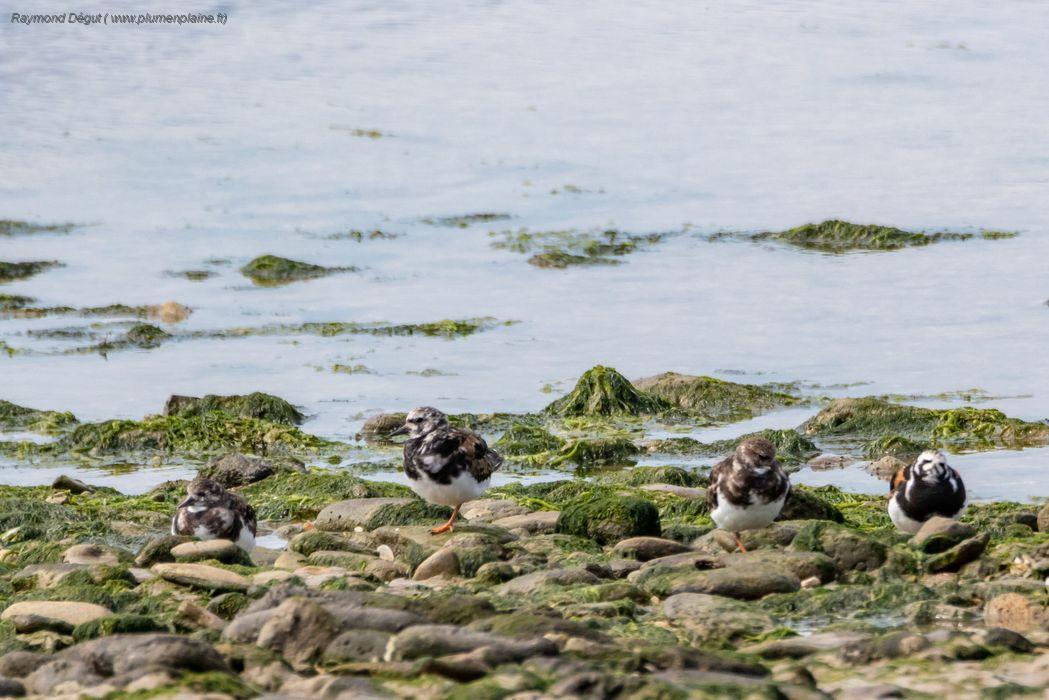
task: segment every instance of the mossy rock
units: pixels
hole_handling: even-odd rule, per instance
[[[308,530],[297,535],[288,542],[288,550],[307,556],[319,551],[346,551],[364,554],[371,552],[365,547],[360,545],[346,537],[334,533],[315,530]]]
[[[0,283],[4,283],[12,281],[26,279],[48,269],[59,267],[63,267],[62,263],[55,261],[40,261],[12,262],[0,261]]]
[[[698,473],[673,466],[646,466],[636,467],[600,476],[598,482],[613,485],[640,486],[650,484],[667,484],[685,487],[695,487],[704,485],[705,481]]]
[[[333,444],[290,426],[252,418],[232,415],[222,411],[210,411],[192,416],[151,416],[141,421],[118,419],[97,423],[81,424],[58,442],[44,447],[41,451],[56,453],[67,451],[91,453],[95,455],[146,452],[171,452],[201,454],[234,451],[258,454],[315,451]]]
[[[807,224],[779,232],[764,232],[753,237],[758,240],[770,239],[780,241],[806,249],[835,253],[840,253],[857,250],[872,251],[890,251],[908,247],[923,246],[946,240],[962,240],[973,238],[973,234],[944,232],[927,233],[906,231],[895,227],[866,224],[857,224],[840,220],[827,220],[820,223]]]
[[[1000,447],[1018,447],[1039,445],[1049,441],[1049,425],[1042,423],[1031,423],[1007,417],[999,410],[968,407],[945,409],[931,409],[892,403],[875,397],[836,399],[802,426],[806,436],[833,437],[867,441],[888,436],[897,436],[918,443],[974,449]]]
[[[544,409],[545,412],[563,416],[633,416],[662,413],[672,408],[666,401],[638,390],[624,377],[614,369],[598,365],[583,374],[572,391],[567,395],[553,402]]]
[[[843,514],[836,506],[805,487],[793,485],[791,492],[776,520],[826,520],[838,523],[844,523],[845,519]]]
[[[148,616],[135,614],[117,614],[96,619],[77,625],[73,631],[73,639],[78,643],[99,637],[114,634],[154,632],[168,630],[167,626],[160,623]]]
[[[335,272],[350,271],[355,268],[331,268],[272,255],[264,255],[257,257],[241,268],[240,272],[259,286],[271,286],[287,284],[296,281],[312,279],[322,277]]]
[[[508,456],[522,456],[531,455],[558,450],[564,445],[564,440],[552,434],[541,427],[524,423],[515,423],[493,444],[494,448],[502,454]]]
[[[619,466],[632,465],[637,461],[633,458],[641,451],[630,439],[615,437],[581,438],[568,443],[547,463],[551,466],[559,466],[567,464],[572,464],[582,467]]]
[[[619,497],[600,497],[582,500],[569,504],[562,509],[555,527],[556,533],[589,538],[601,544],[612,544],[628,537],[641,536],[660,536],[661,531],[659,511],[651,501],[631,496]]]
[[[888,551],[887,546],[870,535],[834,522],[821,520],[813,522],[800,530],[794,538],[791,547],[797,551],[810,551],[823,553],[834,559],[841,571],[873,571],[885,563]]]
[[[20,310],[30,306],[36,302],[36,298],[20,295],[0,294],[0,312],[6,312]]]
[[[0,400],[0,428],[7,430],[28,430],[53,435],[74,424],[78,421],[73,414],[69,412],[48,411],[24,407],[4,400]]]
[[[164,414],[168,416],[188,417],[199,416],[208,412],[220,411],[230,415],[257,419],[284,425],[300,425],[306,417],[293,405],[282,398],[261,392],[254,392],[246,395],[207,395],[202,398],[176,395],[171,396],[167,401],[164,408]]]
[[[906,462],[912,461],[923,451],[928,450],[930,446],[927,442],[916,441],[900,435],[885,435],[867,443],[864,448],[864,455],[873,460],[878,459],[886,455],[898,458]]]
[[[228,592],[214,597],[207,605],[207,610],[226,620],[231,620],[239,613],[246,608],[252,603],[252,599],[243,593],[237,592]]]
[[[127,343],[138,348],[149,349],[158,347],[165,341],[172,337],[170,334],[156,326],[144,323],[139,323],[132,326],[126,333],[124,337]]]
[[[306,473],[291,472],[280,473],[236,490],[253,505],[260,520],[303,520],[313,518],[326,506],[334,502],[356,498],[374,498],[413,497],[412,491],[408,487],[393,483],[368,481],[342,471],[314,469]]]
[[[913,603],[937,598],[937,593],[922,585],[907,581],[896,580],[887,582],[877,581],[867,584],[842,584],[803,589],[793,593],[770,595],[758,602],[757,607],[772,615],[776,620],[805,620],[813,622],[874,617],[897,614],[904,608]]]
[[[800,398],[784,391],[782,386],[745,384],[722,380],[706,376],[693,376],[670,372],[638,380],[634,384],[638,389],[655,396],[678,408],[698,413],[709,420],[719,422],[731,422],[748,419],[775,408],[794,405],[800,402]]]

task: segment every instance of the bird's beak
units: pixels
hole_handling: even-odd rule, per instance
[[[409,428],[407,424],[406,424],[388,434],[390,437],[395,436],[407,434],[409,432]]]
[[[188,496],[178,504],[177,508],[182,508],[186,507],[190,505],[194,502],[192,496]]]

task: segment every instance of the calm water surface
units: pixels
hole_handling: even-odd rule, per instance
[[[764,381],[868,384],[823,394],[932,393],[976,387],[1006,398],[990,404],[1032,421],[1049,416],[1048,214],[1044,204],[1049,177],[1049,53],[1044,41],[1049,5],[1021,2],[993,8],[978,2],[731,3],[613,2],[574,6],[512,2],[233,2],[202,8],[229,13],[226,27],[21,26],[0,22],[0,218],[87,223],[71,233],[0,238],[0,260],[57,259],[67,266],[0,288],[51,305],[144,304],[174,299],[195,310],[179,332],[311,321],[415,322],[484,316],[520,322],[460,339],[282,336],[174,342],[155,350],[92,355],[54,355],[70,342],[27,335],[30,331],[90,323],[74,317],[0,321],[0,341],[39,353],[0,359],[0,396],[18,403],[72,410],[85,421],[158,412],[167,395],[269,391],[307,408],[310,432],[348,439],[369,412],[433,403],[449,411],[533,410],[546,404],[588,367],[603,362],[634,378],[668,370]],[[893,253],[829,256],[743,242],[708,243],[702,233],[778,228],[832,217],[919,229],[1019,230],[1015,240],[949,243]],[[613,267],[539,270],[517,253],[490,248],[489,230],[606,227],[638,232],[686,231]],[[961,456],[956,461],[980,498],[1049,497],[1046,449]],[[255,287],[236,270],[262,252],[362,270],[272,289]],[[185,471],[173,466],[139,472],[89,470],[84,477],[131,491]],[[873,491],[883,487],[858,467],[834,472],[802,472],[799,480]],[[431,225],[425,218],[498,211],[512,219],[464,228]],[[0,481],[43,483],[55,474],[7,461]],[[328,240],[330,233],[377,228],[399,235],[393,240]],[[765,417],[762,425],[794,426],[806,417],[792,411]],[[165,273],[207,268],[217,275],[198,283]],[[366,366],[372,374],[332,374],[334,363]],[[751,425],[723,428],[717,437],[733,437]],[[49,3],[29,3],[24,11],[56,11]],[[355,129],[380,130],[382,138],[355,135]],[[408,374],[438,368],[442,376]]]

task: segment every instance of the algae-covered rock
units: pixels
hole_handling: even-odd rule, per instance
[[[489,233],[495,239],[492,244],[494,248],[510,250],[520,253],[533,253],[527,262],[535,267],[559,269],[580,265],[613,265],[621,263],[618,258],[662,241],[667,234],[659,233],[639,235],[626,233],[612,229],[588,231],[565,230],[534,232],[523,228],[516,231],[509,230]]]
[[[318,278],[337,272],[356,271],[351,267],[327,267],[271,255],[263,255],[254,259],[241,268],[241,272],[259,286],[272,286],[286,284],[296,281]]]
[[[139,323],[132,326],[126,333],[124,338],[127,343],[133,346],[145,349],[151,349],[157,347],[166,340],[172,337],[169,333],[153,325],[144,323]]]
[[[983,532],[967,539],[946,550],[929,557],[925,564],[926,570],[932,573],[944,571],[957,571],[963,566],[979,558],[985,550],[990,539],[989,533]]]
[[[352,532],[357,526],[369,531],[385,525],[438,524],[439,520],[447,519],[451,513],[450,508],[428,503],[416,498],[357,498],[337,502],[323,508],[317,516],[315,523],[318,530],[341,532]]]
[[[361,429],[361,433],[367,438],[387,438],[396,430],[404,426],[405,423],[406,413],[383,413],[368,417]]]
[[[1042,444],[1049,441],[1049,424],[1028,422],[1007,417],[999,410],[970,407],[943,409],[932,409],[892,403],[875,397],[836,399],[802,426],[806,435],[858,440],[867,440],[889,436],[897,436],[916,443],[975,449],[997,447],[1018,447]]]
[[[637,497],[627,496],[622,498],[610,497],[598,497],[570,503],[563,508],[556,524],[556,533],[590,538],[601,544],[611,544],[628,537],[643,536],[657,536],[661,534],[659,512],[652,502]]]
[[[9,236],[28,235],[42,233],[69,233],[76,225],[71,223],[55,224],[42,224],[20,220],[4,219],[0,219],[0,236]]]
[[[16,280],[26,279],[48,269],[59,267],[63,267],[62,263],[55,261],[42,261],[10,262],[0,261],[0,283],[4,283]]]
[[[634,386],[638,389],[658,397],[679,408],[698,413],[712,421],[731,422],[748,419],[772,409],[800,403],[800,398],[783,390],[780,385],[757,385],[736,383],[705,376],[693,376],[670,372],[662,374],[634,381]]]
[[[681,567],[664,570],[657,568],[647,576],[639,578],[638,584],[651,594],[658,596],[670,596],[682,593],[699,593],[722,596],[743,600],[755,600],[774,593],[787,593],[799,590],[800,582],[792,573],[756,561],[738,563],[729,567],[699,570],[693,567]]]
[[[705,485],[708,481],[696,472],[686,470],[680,467],[668,466],[644,466],[636,467],[602,475],[598,478],[598,482],[613,485],[635,486],[656,485],[668,485],[689,488]]]
[[[828,520],[839,523],[844,522],[844,517],[841,511],[832,503],[822,498],[811,490],[805,487],[793,486],[790,494],[776,520]]]
[[[641,451],[633,442],[626,438],[614,437],[579,438],[566,444],[549,461],[549,466],[559,466],[571,464],[581,467],[617,466],[632,465],[636,462],[633,458]]]
[[[260,392],[254,392],[246,395],[207,395],[202,398],[176,395],[172,395],[165,404],[163,415],[185,417],[198,416],[206,412],[221,411],[231,415],[258,419],[285,425],[300,425],[306,418],[293,404],[279,397]]]
[[[638,390],[622,375],[613,368],[598,365],[587,371],[581,376],[572,392],[548,405],[543,411],[562,416],[582,416],[589,415],[612,416],[633,416],[665,412],[671,408],[670,404],[659,398]]]
[[[753,236],[757,240],[777,240],[803,248],[825,252],[840,253],[857,250],[872,251],[890,251],[907,247],[922,246],[946,240],[964,240],[973,238],[975,234],[944,232],[925,233],[907,231],[893,227],[868,224],[862,225],[840,220],[828,220],[815,224],[807,224],[779,232],[765,232]]]
[[[801,529],[794,538],[791,547],[796,550],[803,551],[822,552],[832,558],[843,571],[857,570],[870,572],[884,564],[887,556],[887,547],[869,535],[830,521],[816,521]]]
[[[288,472],[276,474],[266,479],[238,489],[239,493],[252,504],[260,520],[288,520],[313,518],[326,506],[337,501],[352,499],[384,497],[389,498],[411,498],[413,493],[405,486],[391,483],[367,481],[346,472],[312,469],[307,473]]]
[[[9,430],[27,430],[50,434],[54,434],[67,427],[76,423],[76,418],[72,413],[55,411],[41,410],[25,407],[0,399],[0,429]]]
[[[533,455],[558,450],[564,445],[564,440],[552,434],[541,427],[525,423],[514,423],[492,446],[502,454],[508,456],[520,456]]]

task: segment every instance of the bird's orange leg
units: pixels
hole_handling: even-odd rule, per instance
[[[430,534],[434,535],[452,531],[458,516],[461,504],[454,508],[450,518],[444,525],[431,529]]]
[[[740,534],[737,532],[732,533],[739,548],[741,552],[745,553],[748,551],[743,544],[740,537]]]

